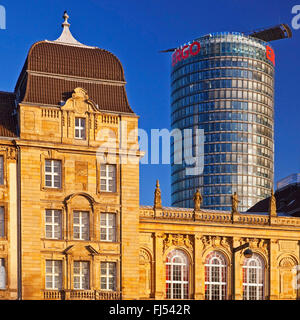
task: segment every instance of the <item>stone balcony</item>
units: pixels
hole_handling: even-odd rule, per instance
[[[45,290],[43,293],[44,300],[121,300],[121,292],[115,291],[110,291],[88,290]]]

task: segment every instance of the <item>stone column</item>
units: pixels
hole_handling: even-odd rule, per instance
[[[274,239],[270,239],[269,263],[269,267],[267,271],[267,278],[265,282],[266,286],[269,283],[270,300],[275,300],[279,299],[279,283],[280,283],[278,267],[277,263],[277,259],[279,252],[278,241]],[[269,276],[269,280],[268,282],[268,278]]]
[[[231,285],[233,286],[234,284],[235,288],[235,297],[231,297],[237,300],[242,300],[243,298],[243,288],[242,269],[243,257],[242,259],[243,250],[241,250],[232,255],[232,259],[235,259],[235,261],[232,260],[231,267],[232,269],[235,264],[235,271],[234,269],[235,275],[235,283],[232,283],[232,278],[231,281]],[[233,238],[233,248],[239,247],[241,245],[240,240],[239,238]],[[233,292],[232,287],[231,288],[231,292]],[[232,276],[232,271],[231,273],[231,278]]]
[[[165,295],[165,268],[163,258],[163,244],[164,234],[159,232],[158,232],[156,233],[155,234],[155,255],[154,260],[155,258],[155,299],[164,299]]]
[[[195,236],[194,249],[194,286],[195,290],[194,297],[195,300],[204,300],[205,298],[205,284],[204,286],[205,278],[205,272],[204,265],[202,259],[202,252],[203,247],[200,234],[196,234]]]

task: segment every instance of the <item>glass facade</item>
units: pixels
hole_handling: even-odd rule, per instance
[[[186,175],[187,163],[174,164],[174,144],[172,144],[172,205],[180,207],[193,207],[193,197],[195,190],[199,188],[203,198],[202,207],[208,209],[231,210],[231,195],[236,191],[240,199],[239,210],[244,211],[269,195],[273,186],[274,146],[273,134],[274,126],[274,64],[267,52],[273,52],[268,43],[239,33],[229,33],[225,32],[207,35],[196,40],[202,46],[197,54],[192,48],[187,55],[188,45],[182,47],[181,55],[175,52],[172,57],[171,88],[171,119],[172,129],[192,129],[194,134],[196,129],[204,129],[204,170],[202,174],[196,175]],[[174,64],[174,54],[176,59]]]

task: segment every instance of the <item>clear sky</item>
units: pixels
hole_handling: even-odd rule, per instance
[[[106,49],[118,56],[123,65],[127,82],[127,92],[130,105],[140,117],[139,126],[148,131],[155,128],[170,128],[170,54],[160,54],[159,50],[178,46],[197,37],[211,32],[224,31],[249,31],[282,23],[290,24],[293,17],[291,12],[293,5],[300,4],[300,0],[212,0],[208,1],[198,0],[87,0],[83,1],[73,0],[0,0],[0,5],[6,6],[7,30],[0,30],[0,91],[13,91],[18,76],[24,63],[28,50],[33,43],[40,40],[55,40],[60,36],[63,11],[67,10],[70,16],[71,30],[75,38],[82,43]],[[276,56],[275,113],[275,181],[295,172],[300,172],[300,110],[299,105],[300,81],[300,30],[293,30],[293,38],[272,43]],[[140,204],[152,204],[155,180],[160,179],[163,204],[170,205],[170,165],[140,165]]]

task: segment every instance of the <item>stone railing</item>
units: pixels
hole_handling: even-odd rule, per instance
[[[44,291],[44,299],[47,300],[64,300],[64,292],[56,290],[50,290],[52,291],[46,290],[48,291]]]
[[[44,296],[44,300],[121,300],[121,292],[117,291],[111,291],[89,290],[64,290],[60,291],[56,290],[46,290],[43,294]]]
[[[230,211],[205,210],[205,209],[196,212],[192,209],[186,208],[181,208],[163,207],[162,209],[158,209],[154,210],[152,206],[141,206],[140,209],[140,219],[167,220],[180,220],[200,222],[225,223],[241,224],[262,225],[281,225],[285,226],[287,225],[300,227],[300,218],[296,217],[283,216],[271,217],[271,222],[268,214],[262,215],[264,214],[250,213],[241,213],[235,214],[232,222],[232,216]]]

